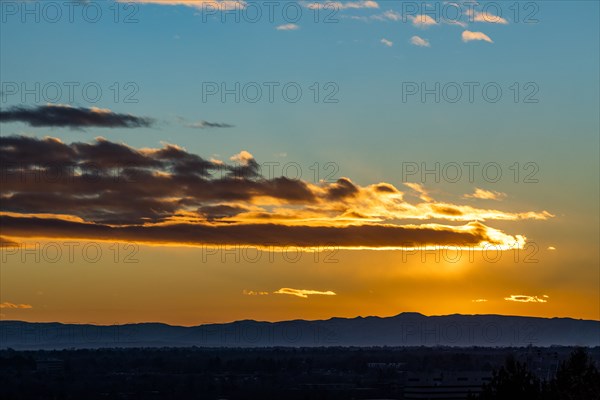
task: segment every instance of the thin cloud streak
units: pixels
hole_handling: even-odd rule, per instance
[[[166,224],[114,226],[103,224],[72,221],[61,219],[0,215],[0,221],[4,232],[14,237],[68,239],[130,242],[151,244],[200,246],[244,245],[266,248],[285,248],[289,246],[306,249],[320,248],[325,246],[348,249],[413,249],[436,248],[443,245],[464,248],[474,248],[490,244],[497,245],[500,249],[524,246],[524,239],[507,235],[479,223],[471,223],[461,226],[448,226],[431,224],[416,226],[402,226],[383,224],[372,225],[368,224],[335,227],[331,226],[317,226],[269,224],[234,224],[216,225],[212,224],[172,223]]]
[[[274,292],[274,294],[279,294],[290,295],[302,298],[308,298],[309,295],[317,295],[334,296],[337,294],[332,291],[322,291],[312,290],[300,289],[286,288],[282,288]]]
[[[128,114],[123,114],[115,113],[108,109],[75,107],[64,105],[49,104],[44,106],[30,107],[18,106],[12,107],[5,111],[0,110],[0,123],[17,122],[25,123],[33,127],[58,127],[81,128],[90,127],[113,128],[131,128],[148,127],[152,125],[153,120],[149,118],[136,116]]]
[[[524,295],[510,295],[509,297],[505,297],[504,300],[508,301],[526,303],[547,303],[548,301],[549,296],[545,295],[544,295],[540,297],[536,296]]]
[[[4,303],[0,303],[0,309],[31,309],[33,308],[32,305],[28,304],[18,304],[7,302],[2,302]]]
[[[242,292],[243,295],[250,296],[263,296],[268,295],[271,293],[264,291],[260,291],[246,290],[245,288]]]
[[[219,128],[232,128],[236,126],[226,123],[211,122],[203,120],[199,120],[201,121],[194,122],[186,125],[187,127],[192,128],[198,129]]]
[[[279,31],[292,31],[300,29],[300,28],[297,24],[289,23],[287,24],[285,24],[277,26],[275,29]]]
[[[304,6],[310,9],[324,9],[335,10],[358,9],[378,9],[379,5],[376,1],[368,0],[360,0],[358,1],[343,1],[345,2],[337,1],[311,2],[303,2]]]
[[[133,3],[168,6],[185,6],[199,9],[207,11],[217,10],[221,11],[238,10],[245,8],[247,4],[247,2],[243,0],[117,0],[118,2],[127,3]]]
[[[467,194],[462,197],[467,198],[487,200],[502,200],[506,198],[507,194],[502,192],[492,191],[487,190],[479,188],[476,188],[472,194]]]

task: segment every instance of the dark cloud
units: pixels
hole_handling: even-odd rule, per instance
[[[385,183],[380,183],[376,185],[375,184],[374,188],[377,192],[384,193],[398,193],[398,190],[393,186],[389,184]]]
[[[358,193],[358,189],[349,179],[345,178],[339,178],[336,182],[332,184],[328,187],[328,191],[327,198],[333,200],[337,200],[342,199],[356,195]]]
[[[435,204],[431,206],[432,210],[438,213],[450,216],[459,216],[463,215],[463,212],[459,209],[455,207],[448,205],[435,205]]]
[[[241,245],[282,247],[287,246],[310,247],[323,246],[379,248],[392,247],[415,247],[432,245],[475,246],[483,241],[496,242],[486,234],[486,227],[478,223],[470,223],[467,230],[457,231],[451,227],[435,228],[429,227],[407,227],[391,225],[369,225],[334,227],[328,226],[291,226],[276,224],[232,224],[220,225],[196,224],[177,224],[146,226],[126,226],[118,227],[101,224],[84,223],[57,219],[22,217],[0,216],[0,222],[5,232],[13,236],[22,237],[30,237],[41,236],[51,238],[68,238],[90,240],[113,240],[149,243],[171,243],[193,245]]]
[[[111,142],[103,138],[97,138],[93,144],[76,142],[70,146],[73,150],[72,160],[80,164],[84,167],[103,169],[107,169],[119,167],[133,167],[140,168],[159,167],[162,161],[151,158],[148,158],[137,150],[122,144]]]
[[[249,159],[251,160],[246,160],[244,164],[236,165],[229,168],[229,176],[231,177],[246,178],[251,179],[260,176],[260,166],[255,159]]]
[[[428,215],[429,210],[455,218],[461,211],[448,204],[431,204],[418,214],[412,205],[404,202],[401,192],[386,182],[362,188],[347,178],[341,178],[335,182],[314,184],[303,180],[284,177],[265,178],[258,163],[248,151],[242,151],[231,158],[232,163],[208,160],[175,145],[166,145],[158,149],[138,149],[101,138],[89,143],[76,142],[68,144],[53,138],[40,139],[21,136],[0,137],[0,205],[2,234],[12,238],[27,237],[78,238],[82,239],[218,245],[225,244],[318,246],[330,243],[342,247],[384,248],[450,244],[460,246],[476,245],[482,243],[513,243],[516,239],[479,223],[464,226],[383,224],[384,221],[398,220],[397,215],[416,218]]]
[[[198,209],[198,213],[206,218],[209,222],[213,221],[217,219],[222,219],[227,217],[231,217],[239,214],[243,212],[247,212],[249,210],[244,207],[224,205],[212,205],[210,206],[203,206]]]
[[[173,145],[166,145],[162,149],[138,150],[123,144],[111,142],[101,138],[91,143],[76,142],[68,145],[52,138],[39,139],[20,136],[0,137],[0,154],[2,197],[0,210],[23,213],[50,213],[75,215],[89,221],[115,224],[159,222],[175,215],[177,210],[184,208],[196,209],[227,201],[250,201],[259,197],[269,197],[285,203],[314,203],[317,199],[306,182],[282,177],[266,179],[260,175],[260,165],[253,159],[245,160],[243,165],[236,164],[230,165],[209,161]]]
[[[105,110],[94,108],[73,107],[60,105],[43,105],[45,106],[28,107],[18,106],[9,108],[8,110],[0,110],[0,122],[22,122],[34,127],[59,127],[82,128],[88,127],[123,128],[129,128],[148,127],[152,125],[153,120],[149,118],[135,116],[128,114],[123,114],[115,113],[109,110]]]
[[[38,165],[70,165],[75,157],[76,153],[75,149],[66,145],[56,138],[47,138],[41,139],[23,136],[0,136],[0,165],[4,168],[11,168],[11,166],[18,166],[24,168],[32,167]]]

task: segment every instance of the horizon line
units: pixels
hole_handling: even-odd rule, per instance
[[[567,316],[556,316],[552,317],[502,314],[476,314],[458,313],[434,315],[427,315],[419,312],[409,311],[406,311],[387,316],[367,315],[368,316],[359,315],[352,317],[339,317],[335,316],[327,318],[317,319],[304,319],[300,318],[279,320],[275,321],[259,320],[249,318],[233,320],[226,322],[204,322],[194,325],[179,325],[156,321],[134,322],[129,322],[109,324],[99,324],[91,322],[72,322],[50,321],[30,321],[11,319],[0,319],[0,324],[8,322],[13,322],[33,324],[49,324],[72,325],[85,325],[101,327],[123,326],[130,325],[150,325],[155,324],[173,327],[181,327],[188,328],[212,325],[223,325],[244,322],[269,323],[271,324],[302,321],[305,322],[323,322],[335,319],[340,319],[347,320],[371,318],[386,319],[394,318],[406,314],[411,314],[429,318],[458,316],[483,317],[488,316],[522,318],[532,318],[549,320],[556,319],[567,319],[581,321],[600,322],[600,319],[592,319],[578,318]]]

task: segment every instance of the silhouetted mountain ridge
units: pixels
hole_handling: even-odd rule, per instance
[[[0,321],[0,348],[29,349],[124,347],[205,346],[209,347],[334,346],[485,346],[497,347],[534,345],[539,346],[564,345],[600,346],[600,321],[565,318],[545,318],[497,315],[464,315],[460,314],[429,316],[414,312],[404,312],[392,317],[380,317],[374,316],[347,318],[336,317],[325,320],[294,320],[275,322],[244,320],[229,323],[209,324],[188,327],[176,326],[155,322],[105,326],[87,324],[33,323],[18,321]]]

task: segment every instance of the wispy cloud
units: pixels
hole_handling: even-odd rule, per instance
[[[387,39],[383,38],[379,41],[383,44],[388,47],[392,47],[393,46],[393,42]]]
[[[475,22],[479,22],[499,24],[508,24],[508,21],[504,18],[500,16],[484,11],[482,12],[476,11],[469,9],[466,14],[471,18],[471,20]]]
[[[485,34],[481,32],[473,32],[468,30],[464,30],[462,34],[462,38],[463,42],[478,41],[483,41],[491,43],[493,43],[492,39],[488,36]]]
[[[271,293],[276,294],[281,294],[290,295],[303,298],[308,298],[309,295],[325,295],[332,296],[337,294],[331,291],[321,291],[300,289],[286,288],[282,288],[275,291]],[[248,290],[244,289],[242,293],[247,296],[267,296],[271,294],[267,291],[260,291]]]
[[[428,40],[415,35],[416,36],[412,36],[410,40],[410,43],[416,46],[423,47],[430,47],[430,43]]]
[[[373,20],[378,21],[395,21],[393,22],[404,20],[401,14],[393,10],[388,10],[382,13],[369,16],[368,17],[364,16],[353,16],[350,18],[366,22]]]
[[[321,9],[325,8],[333,10],[358,9],[375,9],[379,8],[379,4],[375,1],[369,0],[361,0],[359,1],[347,1],[343,2],[339,1],[308,2],[302,2],[306,7],[310,9]]]
[[[115,113],[108,109],[73,107],[66,105],[58,105],[54,104],[34,107],[26,107],[22,106],[12,107],[4,111],[0,109],[0,123],[11,122],[22,122],[34,127],[60,127],[79,128],[92,127],[115,128],[128,128],[149,127],[153,122],[151,118],[140,117],[128,114]]]
[[[33,308],[32,305],[28,304],[18,304],[7,302],[2,302],[4,303],[0,303],[0,309],[31,309]]]
[[[151,4],[169,6],[186,6],[208,11],[213,10],[218,10],[223,11],[241,9],[246,8],[247,2],[243,0],[116,0],[119,2],[130,3]]]
[[[480,298],[482,299],[476,299],[472,300],[472,302],[479,303],[488,302],[488,300],[486,299]]]
[[[241,292],[245,295],[250,296],[262,296],[269,295],[269,292],[265,291],[259,291],[247,290],[245,289]]]
[[[508,301],[519,302],[527,303],[531,302],[536,303],[546,303],[548,300],[549,296],[545,295],[544,295],[540,297],[536,296],[524,295],[510,295],[509,297],[505,297],[504,300]]]
[[[451,25],[455,25],[460,27],[465,28],[469,25],[468,24],[459,20],[451,19],[445,19],[442,21],[446,24]]]
[[[396,22],[400,21],[403,23],[411,22],[413,26],[420,28],[425,28],[443,23],[449,25],[456,25],[465,28],[468,24],[457,19],[439,18],[435,18],[427,14],[417,15],[404,15],[394,10],[391,9],[384,12],[367,16],[359,16],[353,15],[348,18],[365,22],[376,21],[382,21],[384,22],[389,21]]]
[[[412,24],[416,27],[422,28],[426,28],[430,26],[437,25],[438,23],[435,19],[428,15],[424,14],[421,15],[411,16],[408,17],[412,20]]]
[[[479,188],[476,188],[473,194],[467,194],[463,197],[468,198],[488,200],[502,200],[506,198],[507,194],[502,192],[492,191],[487,190]]]
[[[388,10],[380,14],[378,14],[371,17],[371,19],[382,20],[398,21],[402,20],[402,15],[399,13],[393,10]]]
[[[274,294],[282,294],[295,296],[303,298],[307,298],[310,295],[321,295],[334,296],[337,294],[332,291],[322,291],[312,290],[300,289],[286,288],[282,288],[274,292]]]
[[[200,129],[217,128],[231,128],[235,126],[227,123],[225,123],[211,122],[202,120],[199,121],[187,124],[186,126],[190,128]]]
[[[297,30],[300,28],[297,24],[291,23],[287,23],[289,24],[285,24],[277,26],[275,29],[281,31],[290,31]]]
[[[422,184],[418,183],[405,182],[404,185],[410,188],[415,192],[418,194],[420,199],[426,202],[430,202],[434,200],[430,197],[428,192]]]

